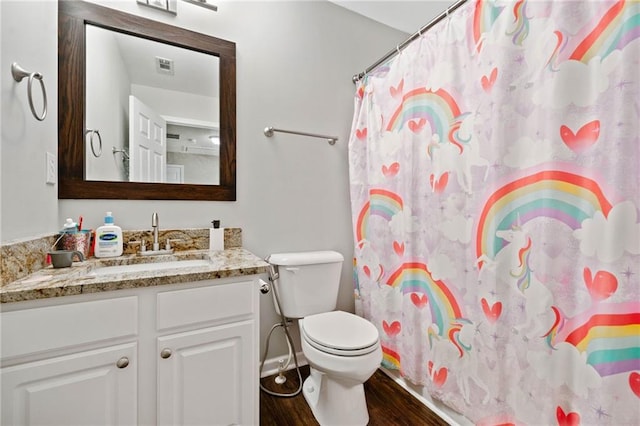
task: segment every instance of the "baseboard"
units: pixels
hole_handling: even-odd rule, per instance
[[[447,407],[440,407],[423,395],[411,387],[403,378],[399,376],[397,372],[391,371],[380,366],[380,370],[382,371],[404,389],[443,420],[452,426],[461,426],[474,425],[469,420],[460,414],[455,412]]]
[[[286,362],[286,356],[279,356],[265,360],[264,366],[261,374],[261,378],[267,377],[273,375],[278,374],[279,361],[284,358]],[[299,366],[307,365],[307,361],[306,358],[302,352],[296,352],[296,354]],[[295,364],[293,358],[290,364],[286,370],[295,369]]]

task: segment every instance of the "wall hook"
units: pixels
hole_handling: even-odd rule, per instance
[[[13,62],[11,68],[12,76],[16,82],[21,82],[26,77],[28,77],[28,89],[27,87],[29,105],[32,113],[38,121],[43,121],[47,114],[47,100],[46,91],[43,80],[43,75],[38,72],[28,72],[17,63]],[[43,96],[43,108],[41,116],[36,111],[33,103],[32,94],[32,84],[34,79],[37,79],[40,83]]]

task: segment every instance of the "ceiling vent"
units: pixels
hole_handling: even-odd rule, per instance
[[[156,71],[161,74],[172,75],[174,75],[174,62],[173,60],[155,56],[156,64]]]

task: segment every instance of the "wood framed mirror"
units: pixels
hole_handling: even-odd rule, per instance
[[[63,199],[120,199],[236,201],[236,82],[235,43],[82,1],[59,1],[58,54],[58,198]],[[206,60],[212,59],[219,69],[211,70],[209,83],[217,89],[217,101],[213,109],[219,115],[209,117],[208,108],[199,108],[207,113],[207,117],[184,117],[178,118],[191,102],[184,100],[196,94],[180,94],[175,98],[164,96],[160,116],[168,121],[186,122],[188,126],[205,128],[212,148],[203,147],[204,142],[195,142],[195,137],[185,136],[195,146],[177,145],[167,138],[167,128],[157,127],[155,134],[164,133],[165,156],[167,144],[170,151],[194,152],[201,156],[217,157],[217,177],[205,184],[197,178],[185,179],[183,183],[168,183],[165,171],[168,163],[159,161],[142,162],[143,167],[155,167],[162,171],[162,177],[156,178],[129,173],[130,165],[122,166],[123,159],[132,156],[138,165],[144,156],[127,151],[129,133],[138,125],[121,118],[129,113],[129,102],[120,101],[118,106],[110,106],[105,96],[93,93],[86,87],[95,80],[88,73],[87,55],[91,54],[92,62],[103,49],[90,46],[93,28],[110,32],[119,37],[124,36],[155,43],[162,48],[169,46],[193,56],[200,56]],[[112,177],[95,172],[90,160],[97,152],[109,159],[115,168],[122,167],[120,175]],[[116,116],[115,120],[101,122],[102,129],[94,123],[87,123],[87,117],[95,121],[96,113],[87,107],[87,93],[94,103],[97,98],[100,107],[97,117]],[[187,69],[190,79],[196,81],[196,66],[179,61],[183,70]],[[154,54],[159,72],[168,64],[162,56]],[[176,169],[194,167],[209,168],[204,162],[194,162],[195,166],[178,165]],[[174,87],[156,88],[165,94],[176,93]],[[122,129],[117,129],[109,123],[125,120]],[[144,86],[127,80],[125,86],[140,88]],[[116,72],[105,68],[103,75],[112,76]],[[176,62],[175,75],[181,70]],[[146,86],[144,93],[155,90]],[[113,46],[122,46],[122,42],[116,41]],[[135,96],[124,93],[121,98]],[[167,111],[169,105],[177,112]],[[102,84],[110,88],[111,82]]]

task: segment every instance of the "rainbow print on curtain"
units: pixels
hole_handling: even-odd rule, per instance
[[[406,49],[358,83],[349,149],[355,253],[354,276],[357,312],[378,327],[383,348],[383,367],[393,369],[478,425],[640,425],[640,1],[509,1],[471,0],[410,44]]]

